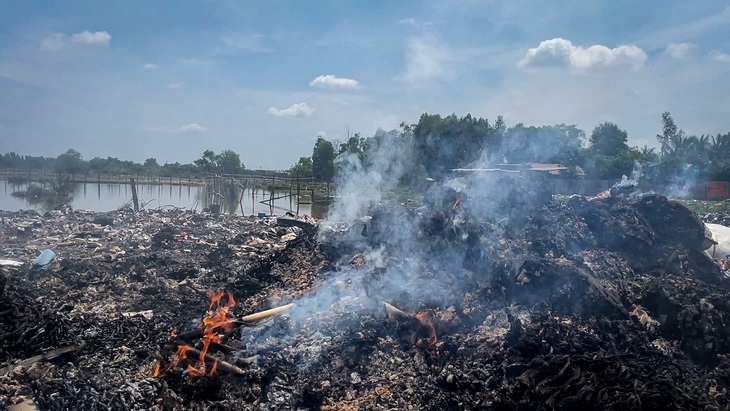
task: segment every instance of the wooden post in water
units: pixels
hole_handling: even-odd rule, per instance
[[[132,192],[132,196],[134,208],[135,211],[139,211],[139,203],[136,186],[135,181],[133,177],[130,177],[130,181]]]

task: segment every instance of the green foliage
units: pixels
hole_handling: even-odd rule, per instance
[[[626,131],[619,128],[615,123],[605,122],[594,128],[589,140],[591,146],[596,154],[607,156],[615,156],[629,149],[627,143],[628,139],[628,135]]]
[[[210,150],[206,150],[201,158],[190,164],[182,164],[178,162],[160,165],[156,158],[147,158],[142,164],[127,160],[121,160],[115,157],[101,158],[97,157],[85,162],[78,151],[71,149],[55,158],[21,156],[13,152],[0,155],[0,169],[32,170],[37,171],[45,170],[66,173],[118,174],[157,176],[179,178],[192,178],[201,177],[210,172],[240,173],[245,171],[245,166],[241,161],[239,155],[231,150],[224,150],[219,155]]]
[[[655,136],[660,144],[660,153],[662,157],[666,156],[676,149],[677,140],[684,137],[684,132],[678,129],[669,112],[664,112],[662,115],[662,134]]]
[[[332,143],[320,136],[316,141],[313,149],[313,153],[311,158],[312,162],[312,172],[315,179],[319,181],[330,182],[334,176],[335,172],[335,165],[334,161],[336,156],[334,147]]]
[[[526,127],[520,123],[506,130],[502,140],[501,151],[507,162],[514,163],[544,162],[574,164],[585,139],[585,133],[574,125],[568,125],[562,124],[551,126],[533,127],[535,126]]]
[[[293,176],[304,177],[310,177],[312,174],[312,157],[300,157],[299,161],[295,165],[291,167],[290,172]]]
[[[634,148],[627,148],[613,155],[607,156],[598,154],[595,159],[595,163],[592,177],[607,180],[618,180],[624,175],[630,175],[634,167],[636,162],[640,160],[641,156],[640,151]]]
[[[236,174],[241,172],[244,168],[242,163],[238,154],[231,150],[224,150],[216,156],[215,160],[217,165],[222,171],[225,174]]]
[[[239,154],[231,150],[225,150],[218,154],[211,150],[205,150],[203,153],[201,158],[194,161],[194,164],[202,171],[206,173],[212,173],[216,172],[224,174],[237,174],[242,172],[245,168],[244,164],[241,162]]]
[[[490,126],[487,120],[482,118],[475,118],[468,114],[464,117],[460,118],[453,114],[443,118],[438,114],[434,115],[424,113],[412,131],[415,144],[417,159],[424,167],[427,173],[433,177],[439,177],[445,174],[451,169],[463,167],[477,160],[484,150],[489,154],[494,154],[501,143],[499,129]]]
[[[202,170],[209,173],[213,172],[216,167],[216,156],[213,150],[205,150],[201,158],[194,161],[194,164]]]
[[[707,175],[710,180],[730,180],[730,131],[726,134],[713,136],[709,141],[708,154]]]
[[[64,153],[58,156],[56,160],[55,171],[62,173],[80,173],[86,170],[86,165],[83,160],[82,156],[77,150],[69,149]]]
[[[361,137],[359,133],[355,133],[355,135],[351,137],[344,143],[339,146],[338,155],[347,154],[354,154],[362,161],[368,148],[368,142],[366,138]]]
[[[643,164],[653,164],[659,162],[659,155],[655,152],[655,148],[650,148],[646,145],[639,150],[639,162]]]

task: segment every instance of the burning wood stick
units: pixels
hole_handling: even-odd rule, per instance
[[[246,371],[232,364],[220,359],[218,359],[206,353],[204,357],[206,365],[207,363],[213,364],[217,362],[216,370],[232,374],[239,375],[244,375]],[[186,348],[186,359],[190,360],[200,358],[201,354],[200,350],[190,347]]]
[[[246,323],[254,322],[266,319],[278,314],[286,311],[294,307],[295,303],[291,303],[286,305],[274,308],[256,313],[252,314],[242,317],[238,320]]]
[[[209,352],[220,352],[226,354],[228,354],[232,352],[236,352],[241,350],[241,349],[234,347],[221,343],[214,341],[209,341]],[[194,346],[197,349],[201,349],[204,343],[200,342]],[[183,345],[187,342],[181,340],[177,340],[179,344]]]
[[[388,314],[390,316],[403,319],[412,318],[412,316],[399,309],[392,305],[386,302],[382,302],[386,311]]]
[[[232,326],[236,327],[241,325],[258,321],[264,320],[293,308],[295,306],[294,302],[286,305],[274,308],[245,316],[231,321]],[[205,330],[202,328],[197,328],[186,332],[177,334],[176,333],[175,337],[186,342],[190,342],[196,339],[203,337]],[[215,332],[222,327],[220,325],[211,328],[209,331]]]

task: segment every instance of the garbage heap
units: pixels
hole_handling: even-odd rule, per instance
[[[708,252],[704,225],[695,213],[659,195],[589,200],[579,196],[557,203],[518,184],[490,184],[479,187],[434,190],[417,210],[398,204],[380,204],[365,219],[311,226],[261,219],[182,212],[96,214],[70,211],[60,215],[2,214],[3,258],[31,261],[36,249],[54,247],[59,259],[53,268],[36,272],[5,268],[7,281],[0,305],[0,360],[5,368],[0,379],[0,395],[5,404],[32,401],[38,409],[188,410],[311,409],[327,410],[560,409],[727,409],[730,368],[730,279]],[[250,315],[279,307],[273,315]]]

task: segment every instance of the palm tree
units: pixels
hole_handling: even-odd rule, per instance
[[[709,174],[710,178],[715,179],[726,180],[730,178],[730,132],[724,135],[718,134],[712,137],[708,149]]]
[[[658,159],[658,154],[655,152],[655,148],[649,148],[649,147],[645,145],[645,146],[641,148],[639,152],[640,160],[643,163],[655,163]]]

